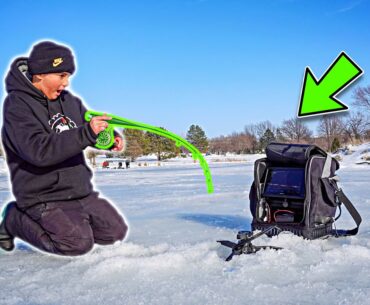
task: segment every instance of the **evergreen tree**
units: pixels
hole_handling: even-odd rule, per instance
[[[336,152],[340,147],[340,142],[338,138],[336,136],[333,140],[331,147],[331,152]]]
[[[278,127],[276,130],[276,141],[279,142],[283,142],[283,144],[286,140],[286,139],[281,131],[280,127],[279,129]]]
[[[143,151],[141,147],[135,139],[132,139],[126,149],[124,155],[126,157],[130,157],[132,161],[135,161],[137,158],[143,154]]]
[[[261,137],[259,141],[261,151],[264,151],[269,143],[275,141],[276,141],[276,139],[274,134],[268,127],[265,132]]]
[[[164,159],[174,157],[180,153],[180,149],[176,147],[175,142],[167,138],[158,135],[153,133],[148,133],[147,132],[146,137],[148,141],[151,153],[155,153],[157,156],[158,161],[160,161]],[[165,130],[165,129],[161,127],[161,129]]]
[[[137,157],[142,156],[144,152],[148,151],[148,146],[146,138],[145,140],[145,135],[143,131],[132,129],[124,129],[124,134],[126,142],[126,148],[124,154],[125,157],[130,157],[134,162]]]
[[[207,152],[209,145],[209,143],[205,133],[201,127],[197,125],[191,125],[187,133],[186,140],[190,143],[199,149],[200,152],[205,153]]]

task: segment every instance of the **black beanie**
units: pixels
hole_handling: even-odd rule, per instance
[[[34,46],[30,54],[28,61],[28,65],[29,71],[28,71],[31,75],[40,74],[54,73],[67,72],[73,74],[75,70],[74,58],[70,49],[64,46],[49,41],[45,41],[39,43]]]

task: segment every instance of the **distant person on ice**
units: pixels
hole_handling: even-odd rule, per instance
[[[11,177],[12,189],[16,202],[9,203],[5,208],[3,220],[0,225],[0,248],[9,251],[14,250],[14,237],[19,238],[39,249],[53,254],[73,256],[85,254],[92,249],[94,244],[108,245],[125,238],[127,231],[127,226],[119,212],[105,199],[99,198],[99,194],[94,190],[91,182],[92,172],[86,164],[83,151],[87,146],[94,146],[99,133],[107,127],[108,116],[94,117],[89,123],[84,120],[86,109],[81,100],[65,90],[69,83],[69,78],[75,71],[74,59],[70,49],[62,45],[46,41],[34,45],[29,57],[15,59],[5,80],[7,94],[3,106],[2,140]],[[123,139],[116,135],[114,150],[119,151],[123,149]]]

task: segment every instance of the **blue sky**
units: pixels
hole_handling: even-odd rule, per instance
[[[369,85],[370,81],[367,73],[370,69],[370,1],[262,0],[235,0],[107,1],[18,1],[0,1],[0,30],[3,40],[0,50],[0,71],[2,75],[6,73],[11,60],[18,55],[26,55],[34,42],[45,39],[51,39],[70,45],[74,50],[78,64],[78,71],[72,80],[72,91],[81,96],[91,109],[108,112],[134,120],[166,128],[181,135],[185,134],[191,124],[200,124],[210,137],[242,130],[245,125],[267,120],[277,124],[296,115],[305,66],[310,66],[317,77],[321,76],[341,51],[346,51],[366,73],[355,85]],[[350,105],[352,87],[339,97],[343,102]],[[311,127],[317,119],[310,119]]]

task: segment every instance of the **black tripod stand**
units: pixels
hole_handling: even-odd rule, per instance
[[[218,241],[221,245],[228,247],[232,249],[232,253],[226,258],[226,261],[230,261],[234,255],[249,254],[255,253],[262,249],[270,249],[279,250],[284,249],[280,247],[268,246],[256,246],[252,244],[252,241],[261,236],[267,233],[273,229],[275,229],[278,227],[272,226],[254,235],[252,231],[240,231],[237,235],[238,243],[233,242],[224,240]]]

